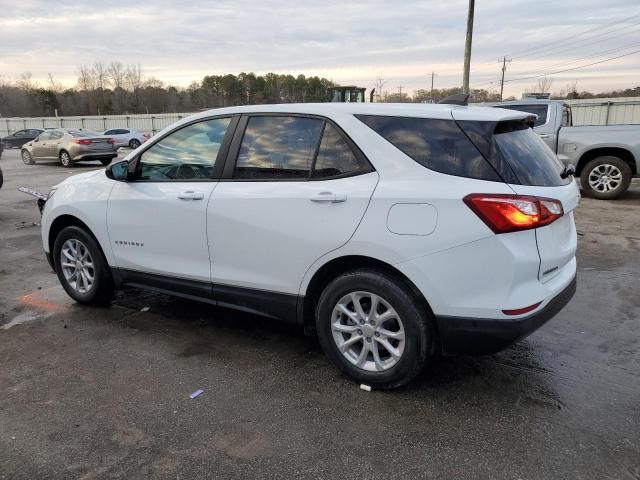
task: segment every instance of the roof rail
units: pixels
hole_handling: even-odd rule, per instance
[[[468,103],[470,95],[468,94],[454,94],[443,99],[438,102],[438,104],[443,104],[462,105],[466,106]]]

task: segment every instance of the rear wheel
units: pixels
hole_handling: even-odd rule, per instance
[[[66,151],[62,150],[59,155],[59,157],[60,161],[63,166],[68,168],[72,166],[73,164],[71,160],[70,154]]]
[[[433,322],[428,313],[408,290],[407,286],[386,273],[369,270],[358,270],[338,277],[326,287],[319,300],[316,311],[316,326],[321,346],[332,363],[341,371],[358,382],[382,389],[398,387],[408,382],[421,372],[433,352],[434,340]]]
[[[21,155],[24,164],[29,165],[33,165],[35,162],[32,156],[28,150],[22,150]]]
[[[132,149],[137,149],[141,144],[139,140],[135,139],[131,139],[129,143],[129,147]]]
[[[82,228],[75,226],[70,226],[63,228],[56,238],[53,250],[53,257],[58,278],[63,287],[70,297],[79,303],[91,305],[101,305],[108,304],[113,296],[114,286],[110,269],[96,240]]]
[[[589,161],[582,170],[581,175],[581,182],[582,188],[586,195],[599,199],[615,199],[622,195],[629,187],[632,177],[632,172],[630,166],[623,160],[614,156],[602,156]]]

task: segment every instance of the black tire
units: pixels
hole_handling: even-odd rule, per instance
[[[111,158],[107,159],[100,159],[100,161],[102,164],[102,165],[106,166],[110,164],[112,160]]]
[[[69,226],[62,229],[55,240],[52,254],[56,272],[61,284],[69,296],[79,303],[87,305],[108,305],[114,294],[114,285],[110,268],[99,245],[93,236],[80,227],[74,226]],[[93,264],[93,283],[87,292],[81,292],[74,288],[65,276],[62,263],[62,248],[68,240],[76,240],[82,243],[89,253]]]
[[[61,150],[59,154],[59,158],[60,162],[65,168],[69,168],[73,167],[73,161],[72,161],[69,153],[65,150]]]
[[[620,158],[613,156],[602,156],[589,161],[583,168],[580,176],[582,189],[585,195],[593,198],[610,200],[618,198],[627,191],[632,179],[632,170],[628,163]],[[595,181],[607,171],[608,167],[614,172],[619,171],[621,179],[612,190],[606,190],[606,186],[602,186],[603,190],[600,190],[589,181]]]
[[[138,148],[141,144],[139,140],[135,139],[131,139],[129,143],[129,147],[134,150]]]
[[[21,151],[21,155],[23,163],[27,165],[31,165],[35,164],[35,162],[32,156],[28,150],[24,149]]]
[[[417,376],[424,368],[434,353],[435,339],[434,322],[430,314],[411,292],[408,286],[387,273],[368,269],[358,270],[341,275],[330,283],[321,294],[315,313],[316,327],[320,343],[329,360],[342,372],[357,382],[379,389],[391,389],[405,384]],[[392,307],[401,319],[405,336],[404,349],[397,363],[389,368],[379,371],[366,370],[357,366],[347,359],[339,349],[333,334],[331,325],[334,309],[341,299],[352,292],[368,292],[378,296]],[[369,336],[380,353],[376,338]],[[364,330],[358,330],[357,334],[361,335]],[[367,353],[364,358],[374,355]],[[361,343],[364,347],[364,338]]]

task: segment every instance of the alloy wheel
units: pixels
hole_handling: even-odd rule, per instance
[[[93,260],[89,251],[85,244],[76,239],[67,239],[64,243],[61,249],[60,258],[60,263],[64,277],[70,287],[80,293],[86,293],[90,291],[94,284],[95,272]]]
[[[364,291],[350,292],[340,299],[333,309],[331,321],[331,329],[333,338],[338,349],[349,362],[357,367],[367,371],[379,372],[388,370],[396,365],[401,359],[405,346],[405,330],[401,319],[397,312],[388,302],[378,295]]]
[[[590,187],[596,191],[603,193],[615,190],[621,185],[622,179],[622,173],[619,168],[611,164],[599,164],[592,169],[589,173],[588,180]]]

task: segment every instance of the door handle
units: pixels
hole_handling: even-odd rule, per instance
[[[547,139],[551,137],[547,134],[538,134],[541,139]]]
[[[309,199],[313,202],[320,203],[338,203],[347,201],[347,196],[344,194],[336,194],[327,191],[323,191],[316,194]]]
[[[186,191],[179,194],[178,194],[177,198],[183,200],[201,200],[204,198],[204,194],[200,192],[188,191]]]

